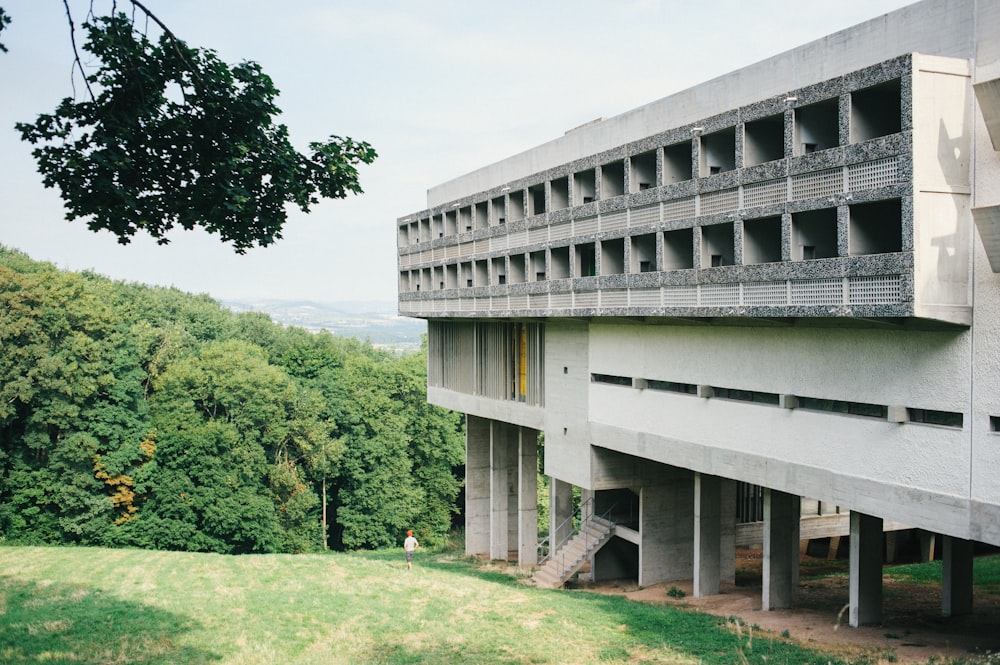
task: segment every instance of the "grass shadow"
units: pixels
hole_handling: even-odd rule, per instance
[[[490,562],[446,549],[428,550],[415,562],[414,567],[513,588],[525,596],[545,595],[544,606],[552,612],[540,621],[586,625],[596,622],[594,632],[603,636],[598,660],[610,663],[626,663],[660,658],[666,652],[675,654],[676,662],[697,662],[720,665],[736,663],[837,665],[845,662],[820,652],[807,649],[795,643],[743,628],[742,632],[719,616],[662,605],[643,603],[621,597],[598,594],[583,590],[549,590],[520,585],[522,575],[515,566],[501,562]],[[509,645],[483,640],[468,639],[458,647],[454,644],[423,645],[383,643],[372,649],[373,663],[400,665],[422,662],[476,664],[533,662],[531,657]],[[402,552],[384,550],[355,554],[370,560],[391,563],[402,560]],[[573,644],[566,643],[567,655],[572,653]],[[525,601],[525,607],[535,607],[530,601]],[[570,656],[568,662],[582,662]]]
[[[146,605],[125,601],[87,586],[58,584],[46,581],[26,582],[7,576],[0,577],[0,663],[95,663],[126,662],[131,664],[164,665],[176,663],[208,663],[220,660],[221,655],[184,644],[184,635],[202,628],[196,621]]]

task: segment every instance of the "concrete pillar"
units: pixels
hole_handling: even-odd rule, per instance
[[[935,557],[936,534],[922,530],[918,530],[918,536],[920,547],[920,556],[921,562],[933,561]]]
[[[467,415],[465,510],[465,551],[467,555],[490,555],[490,488],[491,484],[490,463],[491,459],[490,436],[490,421],[479,417]]]
[[[550,481],[550,507],[549,540],[551,548],[556,548],[561,543],[569,538],[572,534],[573,525],[571,519],[573,515],[573,485],[552,477]]]
[[[973,604],[973,541],[944,536],[943,540],[942,575],[942,616],[948,617],[971,614]]]
[[[585,489],[581,489],[581,519],[586,520],[593,517],[594,511],[593,501],[594,495],[594,490]]]
[[[536,430],[527,428],[519,428],[518,509],[518,563],[522,566],[535,565],[538,560],[538,539],[537,446],[538,434]]]
[[[792,604],[792,593],[798,577],[799,550],[798,545],[798,526],[801,512],[800,497],[775,490],[764,488],[764,498],[762,608],[765,611],[790,608]]]
[[[689,472],[673,471],[666,477],[650,482],[644,479],[640,494],[640,533],[638,585],[647,586],[661,582],[691,578],[693,569],[694,543],[694,474]]]
[[[852,511],[850,515],[850,568],[849,591],[849,625],[855,627],[882,622],[882,546],[883,520],[879,518]]]
[[[505,423],[492,421],[491,433],[490,502],[490,558],[494,560],[507,560],[509,554],[510,504],[510,497],[512,493],[510,447],[508,438],[511,427]]]
[[[693,595],[697,597],[718,594],[720,589],[721,547],[721,496],[720,479],[716,476],[712,476],[696,473],[694,479],[694,516]]]
[[[736,509],[737,497],[737,483],[733,480],[720,478],[720,490],[722,511],[720,518],[720,583],[725,584],[735,584],[736,556],[736,535],[737,513]]]
[[[884,533],[885,543],[885,562],[890,564],[895,563],[897,550],[898,531],[889,531]]]

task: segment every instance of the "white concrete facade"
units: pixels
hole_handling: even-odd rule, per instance
[[[470,414],[468,551],[496,556],[516,549],[522,562],[532,564],[529,486],[492,496],[479,479],[491,477],[487,441],[492,422],[509,423],[520,439],[544,431],[544,468],[565,503],[566,483],[594,492],[631,492],[639,512],[628,542],[595,563],[595,571],[632,569],[641,584],[692,577],[698,595],[713,593],[732,576],[734,481],[765,488],[765,609],[787,607],[797,578],[798,527],[788,521],[804,496],[851,511],[851,624],[878,621],[881,602],[878,544],[884,524],[899,523],[946,536],[945,615],[970,611],[972,542],[1000,546],[1000,279],[990,233],[1000,217],[1000,137],[990,137],[989,126],[1000,127],[1000,101],[988,101],[1000,72],[1000,3],[971,0],[927,0],[599,123],[428,190],[428,208],[399,219],[400,312],[429,319],[429,401]],[[513,447],[493,461],[493,482],[526,475],[531,463]]]

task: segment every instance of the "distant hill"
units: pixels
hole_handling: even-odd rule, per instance
[[[397,314],[395,301],[365,301],[321,302],[302,300],[263,299],[254,301],[221,300],[222,304],[235,312],[250,311],[266,313],[275,321],[285,325],[291,325],[315,331],[326,330],[336,335],[367,340],[377,347],[401,351],[419,350],[422,335],[426,332],[426,322],[421,319],[402,317]]]

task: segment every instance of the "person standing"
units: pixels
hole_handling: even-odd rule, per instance
[[[420,546],[417,540],[413,535],[413,530],[407,530],[407,537],[404,541],[404,551],[408,570],[412,569],[412,562],[414,551]]]

